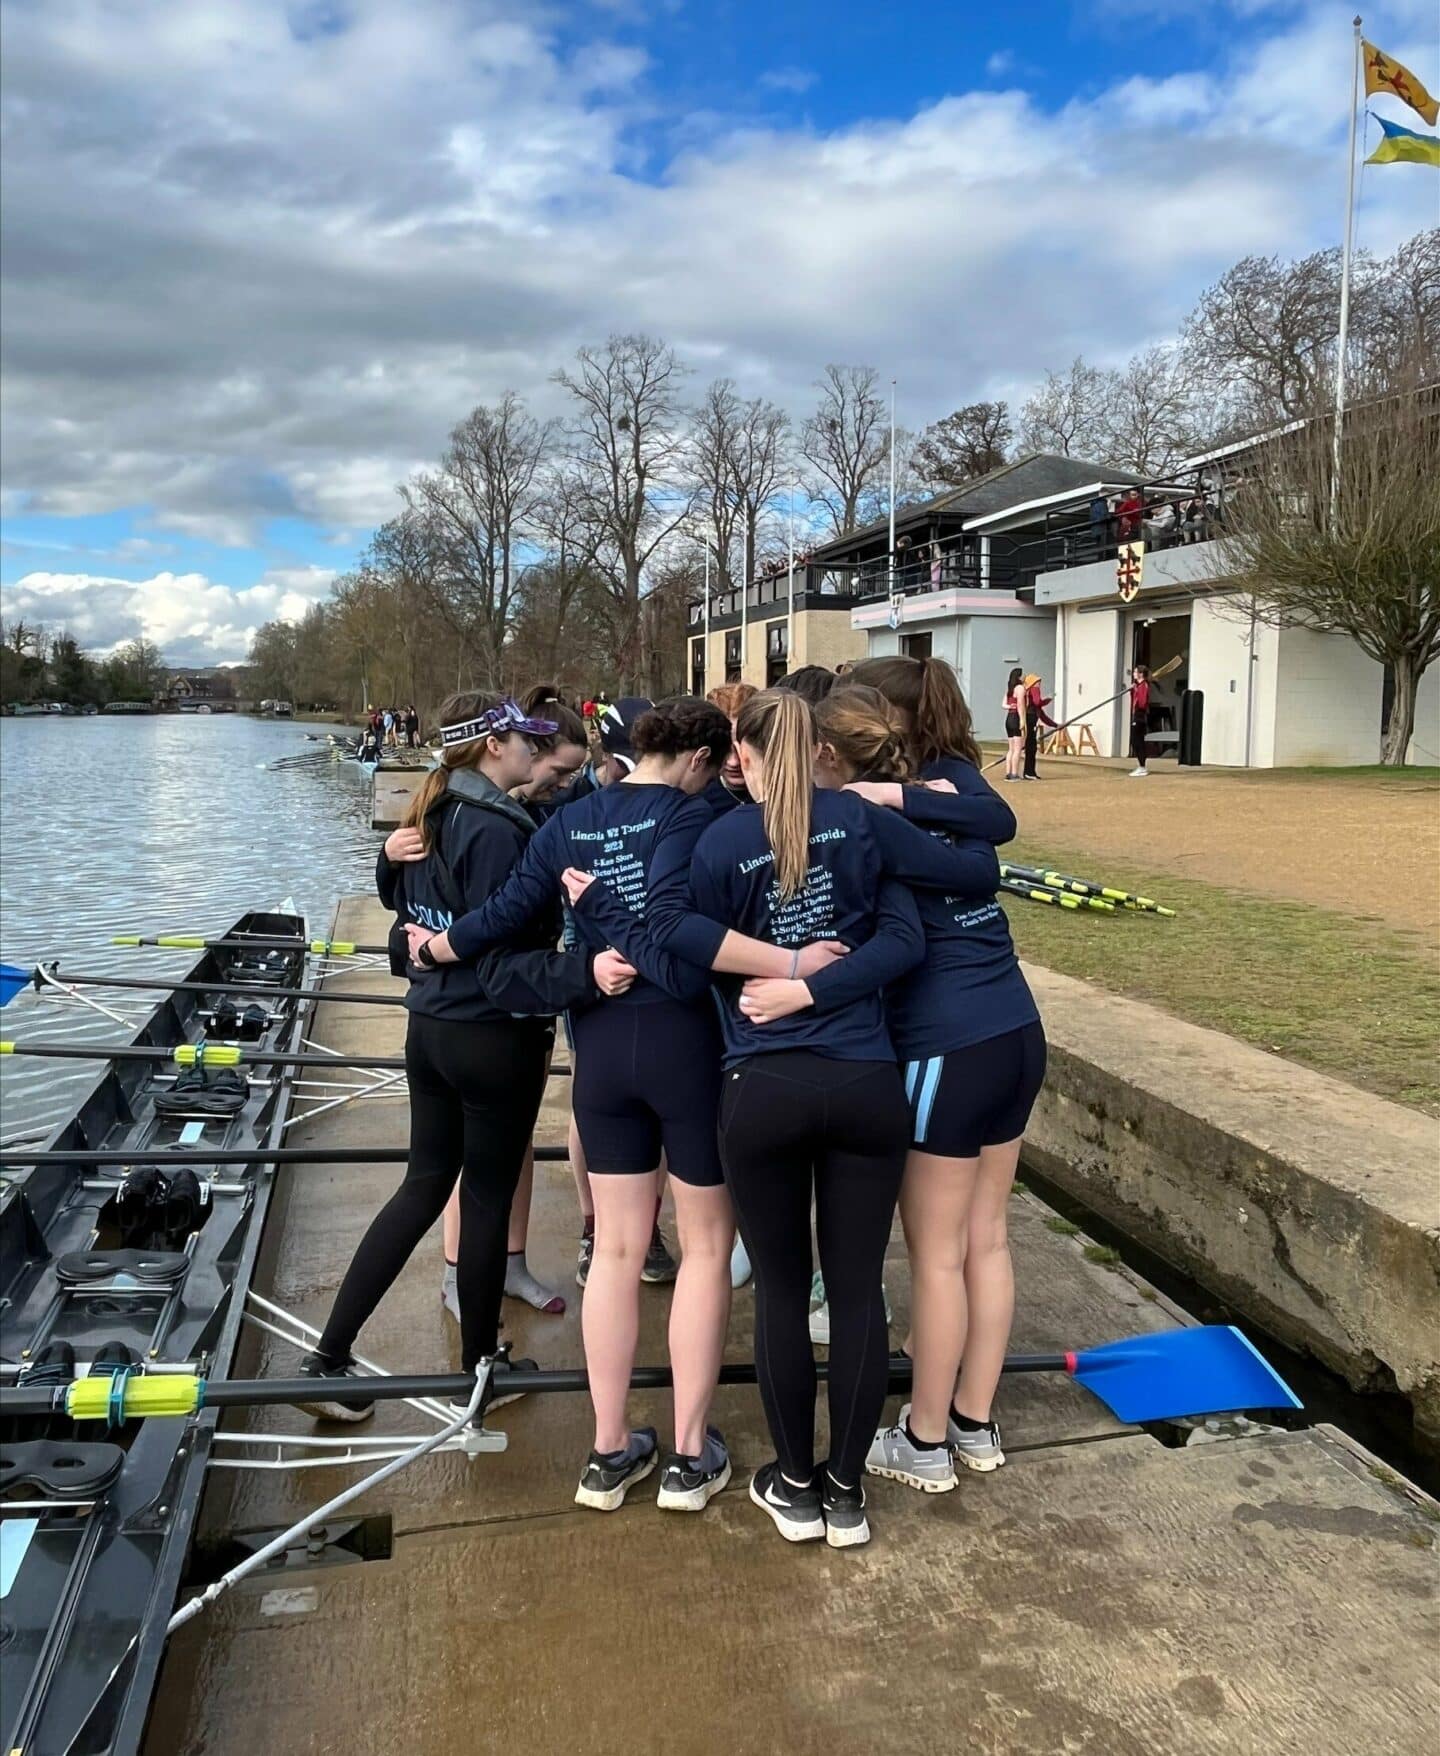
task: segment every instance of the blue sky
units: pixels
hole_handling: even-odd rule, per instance
[[[532,4],[514,0],[130,0],[11,0],[4,9],[4,520],[0,612],[68,626],[98,651],[143,630],[177,662],[239,659],[260,620],[303,612],[396,505],[393,485],[434,456],[467,408],[513,387],[545,414],[559,407],[548,375],[583,342],[639,326],[675,341],[702,383],[722,373],[802,414],[827,360],[864,362],[899,380],[902,419],[916,427],[979,395],[1013,398],[1077,354],[1111,362],[1172,333],[1199,291],[1242,253],[1299,254],[1339,234],[1351,7],[1309,0],[1059,0],[1017,5],[856,4],[849,0]],[[1360,241],[1382,251],[1438,216],[1434,173],[1403,166],[1365,174]],[[1394,0],[1367,13],[1367,33],[1440,88],[1433,0]]]

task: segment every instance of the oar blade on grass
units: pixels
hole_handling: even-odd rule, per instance
[[[1245,1337],[1232,1326],[1215,1325],[1176,1329],[1125,1339],[1076,1353],[1070,1374],[1106,1404],[1120,1420],[1135,1423],[1215,1413],[1303,1407],[1299,1398]]]

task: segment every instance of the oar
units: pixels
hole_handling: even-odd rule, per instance
[[[359,944],[346,941],[314,940],[286,937],[251,936],[210,939],[193,935],[170,934],[157,936],[120,935],[111,939],[111,945],[128,948],[147,947],[194,950],[247,950],[258,949],[301,950],[320,956],[344,957],[358,955],[388,956],[388,947],[384,945]]]
[[[1075,714],[1057,726],[1044,728],[1052,732],[1063,730],[1083,719],[1087,719],[1115,701],[1130,693],[1129,686]],[[1183,661],[1183,655],[1177,655],[1150,673],[1150,681],[1154,683],[1170,675],[1178,669]],[[1002,755],[981,766],[982,773],[1007,759]]]
[[[1213,1413],[1303,1407],[1298,1397],[1244,1336],[1229,1326],[1204,1326],[1153,1333],[1082,1350],[1010,1357],[1004,1362],[1004,1373],[1066,1373],[1091,1391],[1124,1423],[1141,1423]],[[117,1385],[103,1372],[60,1385],[17,1385],[5,1392],[5,1412],[11,1416],[64,1414],[77,1421],[189,1415],[203,1408],[297,1404],[322,1396],[341,1401],[387,1401],[420,1397],[465,1399],[474,1389],[473,1373],[381,1375],[335,1381],[310,1377],[212,1381],[186,1374],[131,1375]],[[512,1385],[528,1394],[585,1392],[590,1384],[583,1368],[519,1373],[498,1365],[493,1372],[497,1395]],[[630,1381],[634,1389],[664,1389],[673,1383],[670,1367],[633,1368]],[[753,1364],[723,1365],[718,1380],[723,1385],[748,1385],[757,1382]],[[910,1383],[911,1367],[900,1360],[891,1360],[890,1388],[901,1389]]]
[[[1045,904],[1071,910],[1079,910],[1082,906],[1082,900],[1041,886],[1002,877],[999,888],[1004,892],[1021,896]]]
[[[1091,896],[1108,900],[1125,909],[1155,913],[1166,918],[1174,918],[1176,911],[1160,904],[1152,899],[1051,870],[1001,863],[1002,875],[1012,875],[1024,880],[1036,882],[1084,896]]]
[[[380,1147],[354,1146],[233,1149],[189,1150],[102,1148],[90,1150],[79,1148],[25,1151],[19,1141],[8,1143],[0,1154],[0,1171],[12,1172],[24,1167],[68,1166],[107,1167],[158,1165],[167,1168],[262,1164],[288,1165],[405,1163],[409,1157],[407,1146]],[[569,1157],[567,1147],[536,1145],[532,1148],[536,1161],[563,1162]],[[325,1066],[339,1065],[327,1060]]]
[[[60,976],[58,963],[37,966],[29,973],[0,963],[0,1008],[20,989],[10,983],[13,975],[21,978],[20,986],[31,985],[39,992],[50,980],[64,985],[207,994],[246,994],[278,999],[292,999],[389,1006],[404,1006],[406,997],[401,994],[360,994],[328,989],[274,986],[258,982],[217,981],[213,982],[171,981],[86,974],[68,974]]]
[[[134,1045],[28,1043],[0,1040],[0,1056],[70,1059],[147,1061],[168,1063],[181,1067],[234,1067],[240,1065],[252,1065],[399,1070],[407,1066],[403,1056],[334,1056],[292,1053],[246,1048],[230,1043],[186,1043],[170,1048]]]

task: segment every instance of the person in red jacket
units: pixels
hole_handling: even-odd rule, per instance
[[[1151,688],[1147,666],[1135,666],[1132,671],[1132,683],[1130,688],[1131,750],[1137,765],[1131,772],[1131,778],[1148,778],[1148,737]]]
[[[1024,677],[1025,712],[1024,717],[1024,762],[1022,779],[1027,780],[1039,780],[1036,764],[1040,724],[1056,729],[1057,723],[1045,711],[1053,698],[1043,695],[1040,676],[1031,672]]]
[[[1131,488],[1116,504],[1115,511],[1119,540],[1122,544],[1138,540],[1145,502],[1138,489]]]

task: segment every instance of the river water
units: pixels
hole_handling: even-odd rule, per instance
[[[118,949],[108,944],[114,934],[186,932],[217,936],[249,909],[267,909],[291,898],[314,934],[324,934],[341,895],[371,888],[378,835],[369,827],[370,781],[354,764],[288,760],[320,752],[324,728],[224,714],[0,719],[0,960],[25,968],[57,957],[69,971],[171,977],[182,974],[195,953]],[[100,1064],[5,1059],[0,1062],[0,1138],[26,1137],[67,1117]],[[129,1031],[69,1001],[45,999],[25,991],[0,1014],[0,1035],[16,1040],[124,1040]],[[91,989],[91,997],[137,1020],[157,995]]]

